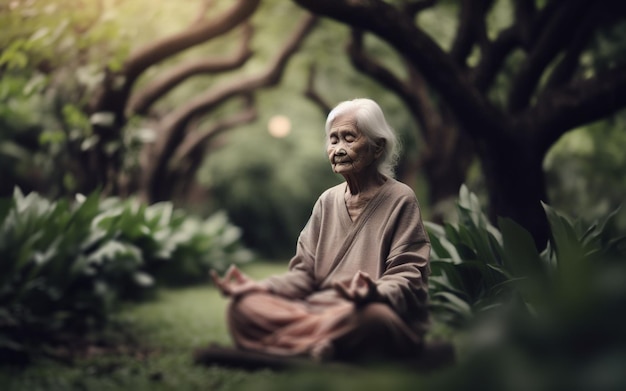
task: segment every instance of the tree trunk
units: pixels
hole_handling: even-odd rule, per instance
[[[544,210],[540,201],[547,202],[547,195],[542,166],[543,157],[527,151],[534,149],[517,142],[501,141],[500,143],[488,145],[480,149],[479,154],[486,182],[489,199],[489,218],[495,222],[498,217],[509,217],[531,232],[539,251],[545,248],[549,235],[549,229]]]
[[[443,222],[445,218],[445,206],[450,199],[457,199],[460,188],[465,181],[467,170],[474,155],[472,150],[469,146],[466,150],[459,150],[457,156],[437,156],[433,159],[429,159],[423,162],[422,170],[428,182],[428,196],[432,211],[431,221],[439,223]]]

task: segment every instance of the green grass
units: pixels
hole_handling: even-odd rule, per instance
[[[286,373],[278,373],[267,370],[252,372],[214,367],[197,366],[192,363],[192,351],[213,342],[224,344],[230,343],[224,319],[226,300],[210,285],[174,290],[161,290],[156,300],[145,303],[129,305],[121,310],[115,321],[115,326],[124,328],[126,334],[133,336],[133,348],[122,352],[92,354],[69,365],[50,360],[40,360],[25,369],[0,368],[0,387],[3,391],[24,390],[252,390],[291,390],[295,388],[303,390],[358,389],[362,390],[401,389],[413,389],[425,379],[413,373],[390,368],[347,369],[325,368]],[[259,278],[285,270],[285,264],[267,263],[249,264],[244,270],[251,276]]]

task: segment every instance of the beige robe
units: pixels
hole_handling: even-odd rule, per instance
[[[354,222],[350,219],[344,198],[347,184],[343,183],[327,190],[318,199],[308,222],[299,237],[295,256],[290,260],[288,273],[268,278],[260,283],[268,287],[271,294],[250,294],[231,302],[228,315],[230,330],[236,345],[241,348],[283,355],[311,354],[330,346],[334,356],[348,356],[370,345],[393,352],[407,354],[419,348],[428,318],[427,307],[430,242],[422,222],[419,206],[414,193],[409,187],[389,177]],[[349,282],[358,271],[367,272],[375,281],[380,301],[363,307],[341,298],[333,288],[334,282]]]

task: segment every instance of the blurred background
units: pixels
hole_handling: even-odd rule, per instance
[[[22,363],[40,355],[68,361],[77,356],[84,367],[68,376],[78,390],[98,373],[148,381],[163,381],[163,373],[194,374],[199,390],[233,377],[231,372],[206,372],[189,367],[189,349],[214,340],[229,341],[223,318],[223,301],[207,283],[209,269],[225,270],[231,263],[247,265],[255,278],[283,270],[319,194],[344,179],[332,173],[324,152],[324,123],[329,110],[341,101],[365,96],[378,101],[404,148],[395,174],[415,190],[432,240],[430,292],[434,326],[429,337],[453,343],[462,361],[431,384],[465,387],[467,382],[491,380],[494,389],[531,389],[565,379],[568,390],[623,385],[626,289],[626,212],[621,208],[626,190],[626,2],[607,0],[391,0],[383,1],[305,0],[0,0],[0,363]],[[130,347],[102,331],[128,302],[156,296],[162,298],[151,307],[126,307],[123,330],[156,343],[154,362],[142,354],[146,340]],[[122,355],[127,364],[90,362],[92,347]],[[192,286],[188,291],[155,292],[154,286]],[[15,381],[14,390],[31,381],[27,373]],[[58,367],[52,366],[49,378],[55,380]]]
[[[327,110],[340,101],[365,96],[377,100],[403,141],[403,153],[397,176],[415,189],[427,219],[440,221],[454,211],[454,200],[463,182],[488,205],[490,190],[484,159],[498,159],[480,149],[493,148],[497,143],[486,143],[472,130],[465,132],[464,116],[440,101],[445,96],[409,63],[409,56],[381,39],[333,19],[306,20],[305,11],[295,3],[281,1],[243,2],[99,1],[51,1],[3,0],[0,10],[2,29],[0,60],[0,195],[11,195],[15,186],[56,198],[100,189],[105,195],[137,195],[147,202],[172,200],[176,205],[205,216],[222,209],[242,230],[246,244],[268,257],[288,257],[319,193],[342,179],[332,175],[324,154],[323,126]],[[624,199],[626,162],[625,112],[616,107],[560,129],[533,159],[544,171],[529,170],[529,175],[546,175],[542,201],[589,221],[614,209]],[[623,61],[626,30],[623,23],[614,23],[586,38],[588,47],[580,52],[579,74],[590,76]],[[445,50],[455,50],[459,44],[459,4],[455,1],[443,1],[419,13],[420,28]],[[518,57],[502,65],[485,95],[506,114],[507,97],[515,87]],[[486,24],[484,33],[493,37],[513,22],[516,9],[514,2],[494,1],[488,13],[473,16]],[[468,65],[480,64],[480,55],[475,50],[462,59]],[[522,180],[505,185],[522,193],[528,185]],[[524,143],[526,139],[511,138],[504,142]]]

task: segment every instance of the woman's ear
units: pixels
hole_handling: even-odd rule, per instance
[[[375,149],[374,154],[375,158],[377,159],[383,154],[386,143],[386,140],[384,139],[378,139],[375,145]]]

